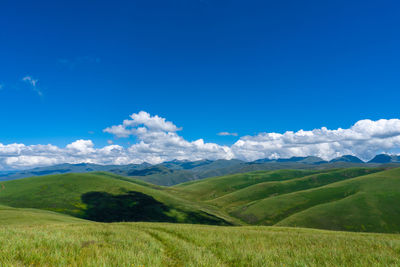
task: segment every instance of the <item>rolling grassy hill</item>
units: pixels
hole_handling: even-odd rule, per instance
[[[0,225],[40,225],[44,224],[65,223],[78,223],[87,222],[87,221],[74,217],[63,214],[58,213],[44,210],[21,208],[13,208],[1,205],[0,206]]]
[[[400,232],[400,206],[396,204],[400,203],[400,169],[397,168],[333,184],[316,189],[295,194],[292,198],[302,198],[302,204],[284,200],[281,204],[286,203],[292,206],[291,210],[296,209],[301,210],[279,222],[277,225],[346,230],[357,231],[380,232]],[[318,205],[309,205],[309,203],[318,203]],[[332,201],[325,201],[329,199],[335,199]],[[312,206],[307,209],[302,207]],[[322,194],[324,199],[319,198]]]
[[[328,184],[376,172],[381,169],[350,168],[348,169],[335,170],[324,173],[317,173],[287,180],[275,181],[268,181],[255,184],[211,200],[210,202],[225,209],[230,209],[265,198],[286,194],[307,189],[319,187]]]
[[[33,208],[54,211],[96,221],[114,222],[119,221],[151,221],[210,224],[298,226],[323,229],[376,232],[400,232],[400,206],[392,204],[400,201],[400,169],[364,168],[349,168],[328,170],[293,170],[259,171],[223,176],[188,182],[170,187],[166,187],[149,184],[143,181],[107,173],[67,174],[37,177],[10,181],[0,183],[0,204],[18,208]]]
[[[316,188],[289,193],[265,198],[239,207],[233,212],[236,216],[254,224],[278,225],[291,225],[329,229],[386,232],[395,232],[399,231],[400,211],[394,203],[400,195],[400,169],[393,169],[330,184]]]
[[[83,173],[79,174],[63,174],[28,178],[4,182],[0,182],[0,204],[20,208],[32,208],[48,210],[100,221],[135,221],[140,220],[216,224],[233,224],[234,219],[213,208],[201,203],[197,203],[181,199],[164,191],[161,187],[148,184],[142,181],[105,173]],[[102,218],[96,217],[100,213]]]
[[[305,171],[283,170],[268,172],[255,172],[212,178],[180,184],[171,188],[181,197],[195,199],[215,206],[248,224],[265,225],[294,226],[324,229],[376,232],[400,232],[400,206],[393,203],[400,203],[400,168],[386,170],[379,168],[350,168],[321,171]]]
[[[317,171],[303,170],[280,170],[276,171],[259,171],[216,177],[193,181],[184,183],[169,188],[177,194],[185,198],[193,199],[201,201],[204,201],[217,198],[252,185],[269,181],[281,181],[304,176],[311,174],[318,173]]]

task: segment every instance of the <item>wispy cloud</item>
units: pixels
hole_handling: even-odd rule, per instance
[[[38,84],[39,80],[38,79],[34,79],[33,77],[28,75],[28,76],[23,77],[22,80],[23,81],[30,85],[32,88],[32,90],[36,92],[39,96],[43,96],[43,95],[42,91],[38,88]]]
[[[238,136],[238,134],[236,133],[224,132],[220,132],[216,135],[223,136]]]

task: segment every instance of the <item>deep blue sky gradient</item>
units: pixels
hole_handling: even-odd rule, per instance
[[[109,126],[119,124],[131,114],[143,110],[166,118],[183,128],[182,135],[189,140],[204,138],[207,142],[231,144],[237,137],[221,137],[216,135],[220,131],[238,132],[239,136],[261,132],[283,132],[287,130],[308,130],[325,126],[331,129],[347,128],[360,119],[398,118],[400,93],[400,1],[275,1],[193,0],[83,1],[13,1],[3,0],[0,4],[0,84],[4,85],[0,92],[0,143],[53,144],[62,146],[79,138],[92,139],[99,147],[112,137],[101,130]],[[42,98],[21,80],[28,75],[39,80],[38,87],[43,93]]]

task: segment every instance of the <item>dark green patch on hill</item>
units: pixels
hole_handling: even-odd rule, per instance
[[[176,222],[175,218],[167,215],[169,207],[150,196],[140,192],[130,191],[128,193],[116,195],[105,192],[87,192],[81,196],[82,201],[86,206],[83,217],[90,220],[104,222],[142,221],[155,222]]]

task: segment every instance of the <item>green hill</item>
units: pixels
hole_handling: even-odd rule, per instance
[[[83,218],[100,221],[155,221],[178,222],[214,224],[232,224],[231,218],[213,208],[201,203],[196,203],[181,199],[166,192],[160,187],[145,183],[145,182],[106,173],[88,173],[84,174],[66,174],[35,177],[9,181],[0,183],[0,204],[20,208],[30,208],[43,209],[67,214]]]
[[[58,213],[49,211],[35,209],[31,209],[13,208],[5,206],[0,205],[0,225],[39,225],[43,224],[66,223],[77,223],[86,222],[84,220],[63,214]]]
[[[190,199],[194,199],[202,201],[214,199],[258,183],[273,181],[282,181],[305,176],[308,175],[318,173],[317,171],[303,170],[280,170],[276,171],[257,171],[230,175],[210,178],[188,182],[171,187],[170,189],[180,196]]]
[[[393,203],[400,203],[400,168],[387,170],[380,168],[350,168],[319,171],[280,170],[276,171],[260,171],[212,178],[180,184],[168,189],[185,199],[192,199],[214,206],[247,224],[266,225],[295,226],[324,229],[377,232],[400,232],[400,206]]]
[[[332,183],[321,187],[284,194],[265,198],[237,208],[232,214],[249,223],[255,224],[308,227],[325,229],[379,232],[400,232],[400,206],[396,204],[400,202],[400,168],[397,168],[354,178],[339,182]]]
[[[66,174],[28,178],[0,183],[0,204],[12,207],[42,209],[72,215],[77,217],[101,222],[142,221],[237,225],[243,224],[258,225],[296,226],[322,229],[377,232],[400,232],[400,206],[394,204],[400,202],[400,169],[364,168],[350,168],[327,170],[294,170],[260,171],[223,176],[189,182],[170,187],[166,187],[149,184],[143,181],[107,173]]]
[[[307,189],[314,188],[340,181],[376,172],[381,169],[351,168],[349,169],[335,170],[324,173],[316,173],[314,174],[282,181],[270,181],[258,183],[235,191],[218,198],[214,199],[209,202],[225,209],[229,209],[255,201],[269,197],[276,196]]]

